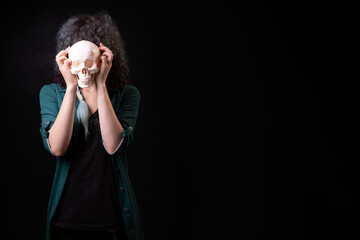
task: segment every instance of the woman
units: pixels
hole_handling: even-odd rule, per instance
[[[139,214],[134,194],[128,174],[126,150],[133,137],[135,124],[137,118],[140,94],[137,89],[129,83],[127,60],[119,31],[109,15],[105,13],[100,13],[93,15],[81,15],[69,18],[62,26],[57,35],[56,78],[54,83],[44,86],[40,92],[40,99],[42,126],[40,130],[45,148],[56,157],[56,169],[49,201],[47,220],[47,240],[60,239],[132,239],[136,240],[143,239]],[[84,40],[97,46],[100,54],[96,67],[100,68],[88,85],[79,85],[77,75],[72,73],[73,63],[68,54],[74,44]],[[78,113],[84,102],[89,115]],[[88,122],[87,126],[81,119],[85,117]],[[89,133],[85,136],[85,128]]]

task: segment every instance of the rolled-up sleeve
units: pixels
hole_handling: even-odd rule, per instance
[[[40,91],[39,97],[40,99],[41,124],[40,132],[45,149],[52,154],[48,140],[49,135],[49,131],[54,123],[59,110],[58,107],[55,90],[49,85],[45,85]]]
[[[126,149],[132,141],[133,137],[134,137],[134,133],[136,122],[138,116],[138,112],[140,100],[140,93],[136,87],[132,86],[127,86],[124,90],[124,92],[121,100],[114,110],[123,128],[122,139],[121,144],[117,151],[122,149]]]

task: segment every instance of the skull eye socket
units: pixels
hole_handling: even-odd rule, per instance
[[[79,69],[81,66],[81,62],[79,61],[74,61],[72,65],[74,67],[72,68]]]
[[[86,60],[85,65],[85,66],[89,68],[93,66],[94,62],[93,60]]]

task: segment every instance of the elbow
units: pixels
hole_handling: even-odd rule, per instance
[[[107,147],[105,143],[104,142],[103,140],[102,142],[104,147],[106,151],[109,155],[114,155],[118,150],[122,144],[123,140],[123,138],[121,138],[120,142],[116,145],[109,146]]]
[[[53,155],[56,157],[63,157],[61,156],[65,155],[66,152],[60,151],[52,151]]]
[[[61,157],[66,154],[67,150],[67,145],[66,147],[62,146],[57,145],[59,144],[53,144],[55,145],[50,144],[50,140],[48,137],[47,140],[48,147],[52,155],[56,157]]]
[[[116,152],[118,148],[107,148],[104,144],[104,147],[106,151],[109,155],[114,155]]]
[[[67,150],[61,149],[50,149],[52,153],[55,157],[61,157],[65,155],[66,151]]]
[[[55,146],[51,147],[49,140],[48,138],[47,141],[48,147],[52,155],[56,157],[60,157],[64,155],[65,155],[67,149],[64,148],[54,147]]]

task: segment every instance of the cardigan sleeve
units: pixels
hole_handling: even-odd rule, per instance
[[[49,131],[54,123],[57,116],[58,112],[59,111],[57,102],[55,89],[50,85],[44,85],[40,91],[39,97],[40,101],[41,122],[41,126],[40,131],[43,143],[46,150],[52,154],[48,140],[49,135]]]
[[[129,85],[124,88],[124,92],[121,101],[116,104],[114,109],[118,119],[124,130],[122,134],[122,141],[120,146],[116,152],[127,148],[131,142],[134,136],[134,133],[136,122],[138,115],[138,111],[140,100],[140,94],[137,88]]]

